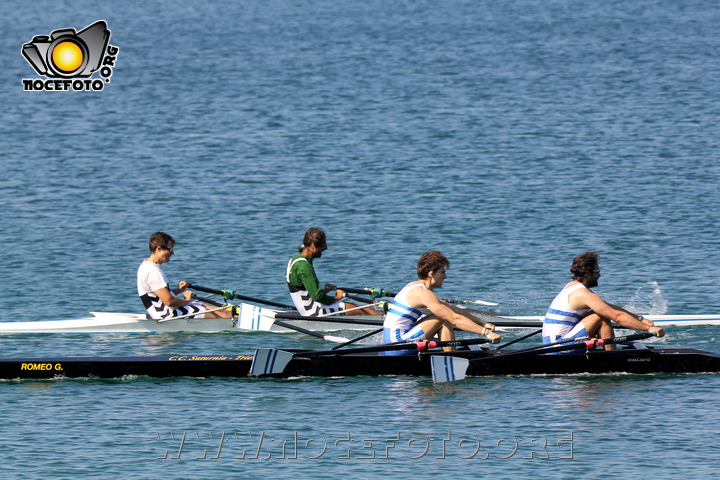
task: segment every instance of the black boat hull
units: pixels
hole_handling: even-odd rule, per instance
[[[471,359],[467,372],[468,376],[597,374],[627,373],[632,374],[669,373],[720,373],[720,355],[693,349],[629,349],[610,351],[596,350],[581,354],[513,356],[511,350],[499,355],[492,351],[469,351],[455,352],[450,355]],[[85,377],[116,378],[133,375],[155,377],[248,377],[253,356],[245,355],[209,356],[181,356],[35,358],[0,359],[0,379],[49,379],[59,377],[81,378]],[[444,353],[423,353],[409,356],[388,356],[373,354],[328,355],[293,358],[279,377],[319,376],[334,377],[367,375],[410,376],[431,376],[430,356]]]

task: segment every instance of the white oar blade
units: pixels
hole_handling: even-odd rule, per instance
[[[256,376],[282,373],[289,362],[294,357],[291,353],[281,350],[265,348],[255,349],[255,354],[251,366],[249,376]]]
[[[491,302],[480,300],[475,300],[471,302],[468,303],[471,303],[488,306],[498,306],[499,304],[500,303]]]
[[[432,373],[434,382],[441,383],[465,379],[466,372],[469,365],[469,361],[468,359],[449,356],[433,356],[431,359]]]
[[[238,328],[244,330],[269,331],[274,323],[276,312],[272,310],[249,304],[242,303],[241,306],[241,312],[238,324]]]
[[[336,336],[324,335],[323,338],[325,340],[337,343],[346,343],[351,341],[350,339],[343,337]]]

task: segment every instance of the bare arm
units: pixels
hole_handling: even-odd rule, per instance
[[[634,313],[627,310],[622,307],[612,304],[606,304],[613,308],[629,314],[634,318],[640,317],[642,318],[642,322],[649,326],[653,326],[655,325],[653,321],[642,316]]]
[[[597,294],[587,289],[581,289],[569,295],[569,304],[573,309],[590,308],[596,313],[601,316],[609,319],[624,327],[642,331],[647,331],[655,333],[660,337],[664,336],[663,328],[654,326],[651,321],[644,322],[638,320],[636,315],[631,313],[624,309],[607,303],[600,298]]]
[[[435,316],[445,321],[462,330],[487,336],[493,343],[497,343],[501,337],[493,332],[494,325],[490,324],[480,319],[469,314],[466,310],[452,306],[438,298],[431,290],[422,288],[412,289],[408,294],[408,299],[414,308],[426,307]]]
[[[493,331],[495,330],[495,325],[492,324],[479,317],[473,315],[466,309],[461,308],[440,300],[443,303],[449,308],[457,315],[467,318],[479,325]]]

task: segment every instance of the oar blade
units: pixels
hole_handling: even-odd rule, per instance
[[[498,306],[499,304],[500,303],[485,301],[477,299],[475,300],[467,303],[472,303],[480,305],[491,306]]]
[[[323,335],[322,339],[329,341],[337,343],[346,343],[351,342],[351,340],[347,338],[338,336],[324,335]]]
[[[294,354],[281,350],[266,348],[255,349],[255,354],[251,366],[249,376],[255,376],[277,374],[282,373],[287,365],[293,357]]]
[[[241,306],[241,312],[238,324],[238,328],[244,330],[269,331],[275,322],[275,318],[276,312],[272,310],[249,304],[242,303]]]
[[[431,362],[433,381],[437,383],[447,382],[465,379],[466,372],[469,365],[469,359],[449,356],[432,356]]]

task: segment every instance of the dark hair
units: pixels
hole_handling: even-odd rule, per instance
[[[173,237],[163,232],[156,232],[152,234],[149,240],[149,248],[151,253],[155,251],[157,247],[172,248],[174,247],[175,241]]]
[[[324,231],[320,228],[312,227],[307,230],[304,235],[303,240],[303,245],[298,247],[298,251],[301,252],[306,248],[314,244],[321,246],[326,244],[326,235]]]
[[[440,251],[431,251],[423,254],[417,262],[417,270],[418,278],[421,280],[428,278],[430,272],[436,272],[441,266],[449,267],[450,262]]]
[[[598,269],[598,264],[599,254],[593,251],[589,251],[575,257],[570,268],[570,271],[573,275],[573,280],[579,281],[585,278],[592,271]]]

